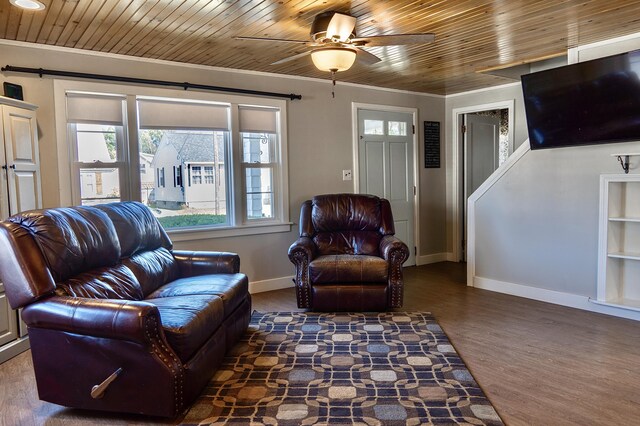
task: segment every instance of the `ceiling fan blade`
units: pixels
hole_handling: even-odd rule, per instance
[[[357,50],[357,55],[356,59],[360,62],[369,65],[371,65],[381,61],[381,59],[375,55],[365,50],[359,48],[355,48],[356,52]]]
[[[261,41],[274,42],[287,43],[306,44],[310,42],[308,41],[299,40],[283,39],[271,38],[251,37],[237,36],[233,38],[237,40],[250,41]]]
[[[405,34],[387,35],[364,37],[360,37],[352,40],[353,43],[358,46],[364,46],[368,47],[377,46],[402,45],[411,44],[423,44],[435,42],[435,34],[431,33],[419,33],[417,34]]]
[[[299,54],[294,55],[280,60],[270,64],[271,65],[278,65],[292,61],[306,56],[311,54],[311,51],[307,51]]]
[[[356,18],[352,16],[344,14],[339,13],[335,13],[331,19],[327,27],[326,34],[327,38],[339,37],[339,41],[346,41],[350,36],[352,34],[356,24]]]

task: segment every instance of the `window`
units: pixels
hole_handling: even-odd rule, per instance
[[[120,199],[137,199],[150,206],[165,229],[188,231],[195,228],[247,229],[247,231],[219,234],[226,235],[289,231],[285,160],[281,113],[287,102],[257,99],[249,105],[241,102],[246,98],[238,96],[224,96],[228,101],[163,97],[127,93],[130,89],[121,86],[123,94],[117,95],[66,90],[67,118],[71,117],[68,100],[72,98],[82,101],[73,111],[92,111],[94,99],[101,99],[102,114],[92,114],[97,121],[67,122],[75,133],[74,145],[82,147],[83,131],[100,136],[98,145],[110,156],[97,161],[89,158],[92,169],[87,174],[83,162],[77,161],[75,177],[83,191],[72,191],[74,201],[79,198],[85,205]],[[119,119],[100,120],[98,116],[107,117],[105,112],[119,111]],[[92,168],[106,168],[97,176]],[[128,135],[137,134],[137,140],[130,141]],[[85,151],[98,152],[89,146]],[[170,92],[163,89],[153,89],[158,92]],[[85,129],[86,124],[98,127]],[[135,109],[137,114],[126,113]],[[129,120],[125,126],[123,116]]]
[[[101,96],[89,94],[67,96],[67,128],[71,145],[72,168],[78,178],[74,186],[78,204],[89,205],[117,201],[128,196],[125,183],[128,177],[127,165],[124,160],[127,147],[125,142],[123,125],[124,97],[114,96]]]
[[[197,185],[202,184],[202,170],[201,166],[191,166],[190,168],[192,175],[192,184]]]
[[[406,136],[407,134],[407,123],[405,122],[393,121],[389,121],[388,124],[388,135],[393,136]]]
[[[250,221],[273,218],[275,214],[273,209],[274,203],[274,178],[279,171],[276,158],[277,132],[277,111],[272,109],[250,108],[240,108],[240,135],[242,143],[242,175],[244,180],[245,200],[245,220]]]
[[[367,135],[384,135],[384,120],[372,120],[364,119],[364,133]]]

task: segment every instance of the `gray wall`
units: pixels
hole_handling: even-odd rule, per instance
[[[599,175],[606,173],[623,173],[613,153],[640,152],[640,141],[527,152],[501,179],[479,198],[475,206],[476,252],[476,276],[489,279],[588,297],[596,297],[599,190]],[[482,100],[505,98],[516,98],[516,142],[528,138],[520,85],[505,90],[482,94]],[[452,107],[476,104],[479,99],[475,94],[447,99],[448,117]],[[597,47],[598,56],[615,53],[621,49]],[[640,172],[637,156],[633,161],[631,173]],[[590,49],[585,49],[580,57],[596,57]]]
[[[17,66],[54,69],[198,83],[270,91],[302,94],[304,100],[289,102],[288,117],[288,134],[290,219],[297,224],[300,203],[317,193],[353,192],[353,182],[342,181],[342,170],[353,168],[351,110],[351,102],[419,108],[419,121],[445,121],[444,98],[372,89],[338,83],[335,100],[331,98],[330,82],[216,70],[177,64],[143,62],[114,56],[87,54],[65,50],[48,50],[15,43],[0,43],[0,56],[4,63]],[[288,276],[294,273],[286,255],[288,247],[297,237],[297,226],[291,232],[252,236],[223,238],[177,243],[178,248],[237,251],[241,256],[242,270],[254,281]],[[39,105],[38,116],[44,207],[60,206],[57,158],[57,146],[54,117],[53,79],[3,73],[0,77],[0,82],[9,81],[24,86],[25,101]],[[421,165],[419,170],[420,194],[420,239],[419,256],[446,252],[446,231],[443,225],[446,219],[445,168],[425,170]],[[420,130],[419,155],[423,159],[423,136]]]

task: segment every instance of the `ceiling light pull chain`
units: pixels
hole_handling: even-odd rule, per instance
[[[332,98],[335,98],[335,92],[336,80],[335,78],[337,70],[336,69],[332,69],[331,71],[332,79]]]

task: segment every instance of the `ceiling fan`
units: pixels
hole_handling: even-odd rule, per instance
[[[382,61],[379,57],[363,49],[367,47],[432,43],[436,36],[432,33],[424,33],[381,35],[365,37],[357,37],[355,31],[357,18],[347,14],[333,11],[328,11],[316,15],[310,29],[311,41],[272,38],[250,37],[234,37],[238,40],[275,42],[276,43],[289,43],[310,46],[310,50],[276,61],[270,65],[278,65],[305,57],[310,55],[314,64],[319,70],[332,72],[332,82],[335,86],[335,73],[350,69],[356,60],[362,63],[370,65]]]

